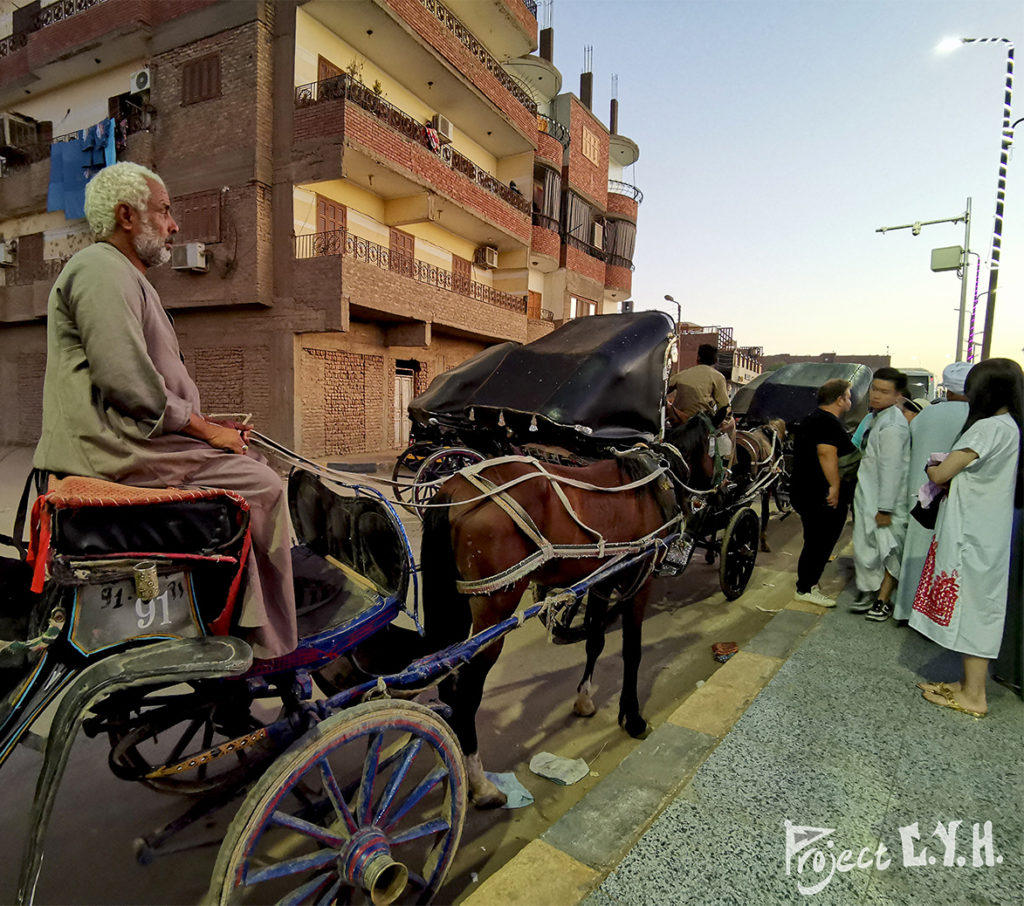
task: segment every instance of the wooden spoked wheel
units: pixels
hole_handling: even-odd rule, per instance
[[[427,442],[417,442],[410,445],[398,456],[391,476],[393,493],[396,501],[406,505],[412,497],[413,483],[416,474],[427,458],[438,451],[439,447],[435,443]]]
[[[275,747],[262,731],[264,723],[249,710],[253,700],[246,693],[245,684],[206,683],[194,685],[145,689],[109,699],[94,709],[94,731],[106,731],[111,747],[109,763],[114,774],[122,779],[139,782],[159,792],[183,795],[204,795],[239,782],[275,755]]]
[[[749,507],[742,507],[731,518],[725,532],[721,546],[721,555],[719,575],[722,590],[728,600],[734,600],[742,595],[751,577],[757,556],[760,532],[760,521],[755,511]]]
[[[275,761],[251,790],[229,828],[214,868],[209,900],[220,903],[354,904],[429,903],[446,876],[460,839],[467,803],[467,781],[463,759],[453,732],[430,710],[415,703],[389,701],[369,702],[338,713],[322,722]]]
[[[438,491],[440,481],[456,473],[463,468],[484,461],[484,455],[468,447],[454,447],[440,450],[425,459],[416,474],[412,495],[412,501],[422,517],[425,511],[422,507],[431,501]]]

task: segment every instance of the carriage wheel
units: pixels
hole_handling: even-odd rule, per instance
[[[412,494],[413,505],[418,508],[430,502],[439,489],[439,485],[431,483],[453,475],[463,468],[484,461],[485,457],[477,451],[466,447],[454,447],[440,450],[425,459],[415,476]],[[423,510],[419,509],[420,516],[424,514]]]
[[[146,689],[128,696],[117,696],[96,707],[94,731],[105,731],[111,744],[109,763],[112,772],[122,779],[138,782],[158,792],[198,796],[235,784],[275,754],[273,746],[261,731],[265,724],[249,711],[249,697],[232,698],[230,689],[245,693],[244,684],[195,685],[186,692],[164,687]]]
[[[734,600],[742,594],[750,579],[757,556],[760,531],[760,521],[755,511],[749,507],[743,507],[734,514],[726,528],[721,547],[720,584],[727,600]]]
[[[339,712],[318,725],[276,761],[255,784],[228,829],[213,872],[209,900],[219,903],[365,903],[428,903],[445,878],[458,846],[466,810],[467,781],[463,759],[453,732],[428,708],[409,702],[373,701]]]
[[[406,484],[398,484],[403,479],[409,480],[410,476],[414,477],[426,458],[438,450],[436,444],[423,441],[409,445],[397,458],[391,477],[393,494],[397,502],[405,504],[411,499],[413,485],[411,481]]]

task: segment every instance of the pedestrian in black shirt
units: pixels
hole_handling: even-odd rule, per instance
[[[802,520],[804,541],[799,560],[795,599],[826,607],[835,606],[835,600],[821,592],[818,582],[847,521],[848,502],[840,492],[839,458],[855,449],[839,418],[852,407],[849,381],[833,379],[820,386],[818,393],[818,408],[799,424],[795,437],[791,494],[792,503]]]

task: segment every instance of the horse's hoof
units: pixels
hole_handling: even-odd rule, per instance
[[[471,796],[474,807],[481,810],[499,808],[503,807],[507,801],[507,796],[496,788],[492,791],[478,795]]]
[[[766,541],[762,541],[760,545],[760,551],[766,553],[770,553],[771,549],[770,545]]]
[[[573,710],[574,714],[581,717],[588,718],[593,716],[597,710],[596,706],[591,699],[579,695],[574,703]]]
[[[627,716],[620,713],[619,719],[619,723],[632,738],[643,739],[649,735],[650,730],[648,722],[638,714],[631,715]]]

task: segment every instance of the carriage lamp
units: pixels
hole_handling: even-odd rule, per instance
[[[134,576],[136,596],[140,601],[150,601],[159,594],[159,581],[157,571],[157,564],[153,561],[141,561],[134,565]]]

